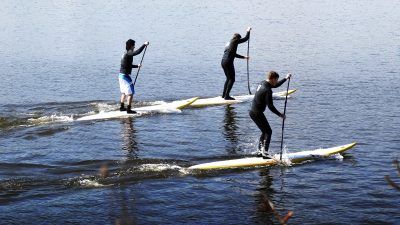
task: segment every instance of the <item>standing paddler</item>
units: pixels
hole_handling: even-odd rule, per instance
[[[137,65],[133,65],[133,56],[140,54],[150,42],[145,42],[140,48],[134,51],[135,45],[135,41],[131,39],[126,42],[126,50],[122,56],[119,77],[119,82],[121,94],[120,103],[120,111],[127,111],[128,114],[133,114],[137,112],[131,109],[131,108],[134,91],[134,85],[132,81],[131,74],[132,68],[137,68],[141,67],[141,64]],[[127,106],[125,109],[124,103],[127,95]]]
[[[262,156],[264,158],[271,158],[267,153],[268,151],[272,134],[272,130],[269,124],[267,119],[264,114],[265,109],[268,105],[268,109],[283,119],[285,118],[285,115],[281,113],[277,110],[273,104],[273,95],[272,88],[276,88],[280,86],[288,79],[290,79],[291,75],[290,73],[285,76],[287,77],[279,81],[278,82],[279,77],[278,73],[274,71],[270,71],[267,75],[267,79],[261,82],[258,87],[251,105],[251,110],[248,112],[251,118],[262,132],[259,140],[258,149],[258,156]]]
[[[236,58],[249,59],[249,57],[247,56],[243,56],[236,53],[238,45],[245,42],[249,39],[250,35],[251,28],[250,26],[247,30],[247,35],[243,38],[241,38],[241,35],[237,33],[234,34],[232,38],[227,44],[225,48],[223,57],[221,63],[221,65],[224,71],[226,78],[226,79],[222,96],[225,100],[235,100],[234,98],[230,96],[230,92],[232,88],[235,81],[235,76],[234,59]]]

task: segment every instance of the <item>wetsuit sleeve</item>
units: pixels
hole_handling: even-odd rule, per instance
[[[274,113],[279,116],[281,116],[281,113],[277,110],[273,104],[272,91],[267,91],[266,96],[267,94],[266,99],[267,102],[266,103],[269,109]]]
[[[132,68],[138,68],[138,65],[132,65]]]
[[[237,58],[243,58],[241,59],[245,58],[245,57],[236,53],[235,56]]]
[[[285,78],[281,80],[273,87],[275,88],[279,87],[284,83],[285,83],[287,79]]]
[[[146,45],[143,44],[140,48],[130,54],[132,56],[134,56],[140,54],[144,49]]]
[[[239,43],[244,43],[245,42],[249,39],[250,35],[250,32],[247,32],[246,36],[244,38],[240,39],[238,43],[241,44]]]

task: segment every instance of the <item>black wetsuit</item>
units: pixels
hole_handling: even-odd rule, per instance
[[[273,103],[273,99],[272,97],[273,93],[271,89],[281,86],[287,79],[283,79],[278,82],[276,86],[272,86],[268,81],[262,81],[258,87],[251,105],[251,109],[249,112],[251,119],[255,122],[257,126],[261,131],[262,133],[259,140],[259,144],[258,148],[260,151],[263,147],[266,154],[268,150],[272,134],[272,130],[264,113],[266,106],[274,113],[279,116],[282,114],[274,107]]]
[[[236,58],[244,58],[244,56],[242,56],[236,53],[237,51],[238,44],[245,42],[249,39],[250,35],[250,32],[247,32],[246,36],[244,38],[237,40],[233,39],[229,42],[225,48],[223,58],[222,56],[221,65],[222,67],[226,76],[226,81],[224,85],[224,88],[222,96],[223,98],[228,97],[235,81],[235,77],[234,60]]]
[[[132,65],[133,60],[133,56],[140,54],[144,49],[146,45],[142,45],[140,48],[135,51],[126,51],[123,56],[122,55],[121,62],[120,73],[127,75],[130,75],[132,70],[132,68],[136,68],[139,66],[135,65]]]

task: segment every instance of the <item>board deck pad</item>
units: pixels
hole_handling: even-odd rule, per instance
[[[207,163],[200,164],[189,167],[189,169],[205,170],[216,169],[228,169],[239,168],[254,167],[271,166],[276,165],[280,163],[279,158],[279,153],[271,159],[264,159],[261,157],[250,157],[238,159],[219,161]],[[321,158],[330,156],[338,153],[342,153],[352,148],[357,144],[355,142],[345,145],[333,147],[331,148],[303,151],[292,153],[285,154],[285,158],[289,159],[291,163],[299,163],[317,158]]]
[[[181,112],[179,111],[187,107],[198,99],[198,97],[194,97],[189,99],[173,101],[174,102],[160,104],[156,105],[141,107],[131,109],[137,112],[136,114],[127,114],[126,112],[122,111],[116,111],[102,112],[92,115],[81,117],[75,120],[80,121],[97,120],[117,118],[135,117],[154,112],[159,113]]]
[[[221,96],[210,98],[206,98],[198,99],[197,101],[190,105],[190,107],[194,108],[195,107],[204,107],[211,106],[224,105],[237,104],[239,103],[251,101],[253,99],[254,95],[242,95],[240,96],[232,96],[236,99],[234,100],[226,100],[221,97]],[[292,89],[287,92],[285,91],[273,93],[273,98],[278,99],[284,98],[286,97],[286,93],[288,93],[287,95],[289,96],[295,92],[296,92],[296,89]]]

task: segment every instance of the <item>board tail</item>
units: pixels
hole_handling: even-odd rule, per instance
[[[192,104],[199,99],[199,97],[195,97],[190,99],[189,99],[184,102],[180,105],[176,106],[178,107],[176,108],[181,110],[185,108],[190,106]]]
[[[291,89],[287,91],[277,92],[277,95],[280,97],[284,97],[289,96],[297,91],[297,89]]]

